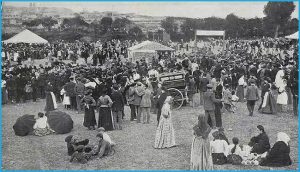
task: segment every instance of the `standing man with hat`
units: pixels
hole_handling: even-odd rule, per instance
[[[122,125],[122,116],[124,108],[124,102],[123,97],[120,91],[119,92],[119,87],[116,83],[115,85],[114,83],[112,92],[111,97],[111,98],[113,102],[112,107],[112,112],[114,125],[115,129],[121,130],[122,128],[121,123]]]
[[[255,84],[255,80],[253,79],[249,79],[249,81],[250,85],[248,87],[246,92],[247,108],[249,112],[249,116],[253,116],[254,106],[255,106],[255,102],[259,100],[259,95],[257,86]]]
[[[214,129],[216,128],[216,124],[215,111],[215,103],[219,102],[221,101],[215,98],[215,94],[212,89],[214,87],[210,84],[208,84],[207,87],[207,91],[203,93],[204,105],[205,115],[206,121],[209,121],[209,117],[211,122],[210,126]]]

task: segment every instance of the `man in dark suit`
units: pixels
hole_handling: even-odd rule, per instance
[[[249,80],[250,86],[249,85],[246,92],[247,106],[249,112],[249,116],[253,116],[253,114],[255,103],[255,102],[260,99],[259,98],[258,89],[255,84],[255,80],[253,79],[251,79]]]
[[[216,102],[220,102],[221,101],[215,98],[215,94],[212,89],[213,86],[210,84],[207,85],[207,90],[204,94],[203,96],[204,100],[204,104],[205,116],[206,120],[208,121],[210,117],[211,122],[211,126],[214,130],[216,127],[215,110],[215,104]]]
[[[117,129],[121,130],[123,128],[121,127],[122,121],[122,116],[124,108],[124,103],[123,96],[119,90],[119,89],[118,85],[115,84],[112,91],[111,98],[113,102],[112,109],[112,111],[115,129]]]
[[[71,105],[71,109],[77,109],[77,105],[76,98],[75,88],[76,84],[74,83],[74,79],[75,78],[71,77],[68,83],[65,84],[64,89],[66,92],[66,96],[69,96],[70,98]]]
[[[201,73],[198,66],[197,66],[195,71],[193,72],[193,76],[195,81],[196,87],[196,92],[198,93],[199,92],[200,80]]]
[[[293,97],[293,111],[295,116],[298,116],[298,65],[294,65],[291,71],[289,82],[288,81]]]
[[[209,81],[206,77],[207,75],[205,72],[202,77],[200,79],[199,83],[200,99],[200,105],[203,105],[204,97],[203,99],[204,93],[205,91],[206,93],[207,87],[207,83],[208,85]]]

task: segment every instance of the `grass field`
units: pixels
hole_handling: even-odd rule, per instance
[[[173,119],[176,135],[176,142],[178,146],[170,149],[158,150],[153,148],[156,126],[156,114],[151,114],[151,124],[139,124],[129,121],[129,111],[127,106],[125,110],[126,118],[122,130],[108,132],[113,140],[117,143],[115,155],[90,161],[86,164],[70,163],[65,141],[65,137],[70,134],[90,139],[95,144],[97,131],[90,131],[83,127],[83,114],[77,114],[73,111],[65,111],[61,104],[58,109],[69,113],[74,121],[74,128],[69,134],[59,135],[51,135],[43,137],[31,136],[20,137],[15,135],[12,128],[17,118],[25,114],[35,114],[44,109],[45,101],[41,100],[35,103],[29,102],[24,104],[14,105],[6,105],[2,107],[2,168],[5,169],[95,169],[180,169],[184,170],[189,168],[191,143],[192,139],[192,127],[197,121],[197,116],[201,113],[202,107],[197,108],[185,107],[173,112]],[[275,144],[277,132],[282,131],[287,133],[291,138],[291,156],[293,163],[291,166],[284,168],[274,168],[281,170],[286,169],[290,169],[294,170],[298,169],[298,117],[293,116],[290,106],[285,108],[286,113],[271,115],[261,114],[256,112],[252,118],[247,115],[246,104],[237,104],[238,109],[235,114],[223,113],[223,125],[226,131],[225,132],[230,141],[234,137],[238,137],[241,144],[247,144],[256,131],[256,126],[259,124],[263,125],[270,138],[271,145]],[[223,165],[213,167],[216,169],[272,169],[267,167],[253,166],[243,166]],[[227,131],[229,127],[233,128],[233,131]]]

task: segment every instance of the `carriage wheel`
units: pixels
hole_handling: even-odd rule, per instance
[[[173,110],[177,110],[180,109],[183,104],[184,100],[184,96],[183,95],[179,90],[174,88],[170,88],[169,90],[168,88],[169,95],[173,97],[173,101],[172,106]]]

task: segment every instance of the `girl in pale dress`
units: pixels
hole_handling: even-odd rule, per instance
[[[62,96],[63,94],[63,102],[62,102],[64,106],[66,109],[70,109],[70,105],[71,105],[70,101],[70,97],[66,95],[66,91],[63,89],[65,88],[63,88],[60,93],[61,93]]]
[[[164,102],[164,104],[161,111],[161,115],[160,120],[158,126],[156,130],[156,134],[154,148],[160,149],[163,148],[169,148],[175,146],[175,132],[173,126],[172,119],[171,106],[170,104],[172,100],[172,96],[168,96]]]
[[[213,138],[212,139],[211,131],[212,131],[206,120],[204,115],[200,115],[198,118],[198,124],[193,127],[194,132],[194,136],[191,148],[191,154],[190,169],[193,170],[213,170],[213,163],[211,149],[210,142]]]

